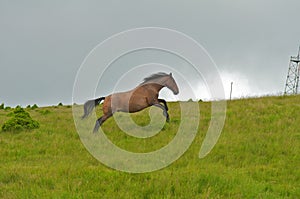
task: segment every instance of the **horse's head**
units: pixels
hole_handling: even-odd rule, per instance
[[[172,74],[171,72],[168,76],[167,74],[167,78],[165,82],[165,83],[164,87],[165,86],[171,90],[173,91],[174,95],[176,95],[180,92],[179,91],[178,87],[172,75]]]

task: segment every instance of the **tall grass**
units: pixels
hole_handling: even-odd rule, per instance
[[[31,116],[40,123],[40,128],[32,131],[16,132],[0,132],[0,198],[300,198],[300,172],[299,168],[300,162],[300,96],[291,96],[287,97],[270,97],[229,101],[227,105],[227,117],[223,131],[217,144],[208,156],[203,159],[197,157],[210,120],[210,102],[200,102],[201,117],[199,131],[192,145],[184,155],[168,167],[155,172],[140,174],[131,174],[113,170],[105,166],[92,157],[82,144],[74,126],[71,108],[65,106],[37,108],[29,111]],[[102,127],[108,138],[117,145],[127,150],[138,152],[146,152],[155,150],[167,144],[174,137],[180,121],[180,112],[178,103],[168,103],[171,120],[170,124],[166,124],[160,133],[153,137],[145,139],[139,139],[127,135],[120,130],[112,118],[105,122]],[[146,125],[149,121],[148,110],[138,113],[132,114],[133,120],[140,125]],[[0,126],[8,119],[9,110],[0,110]]]

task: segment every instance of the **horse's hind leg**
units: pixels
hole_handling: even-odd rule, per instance
[[[101,117],[97,120],[95,125],[94,128],[93,132],[96,133],[103,122],[102,121],[103,116]]]
[[[164,116],[166,117],[166,121],[169,122],[170,118],[169,120],[169,115],[167,111],[166,107],[162,106],[164,105],[158,104],[154,104],[154,106],[161,108],[163,111]]]
[[[110,115],[103,115],[103,116],[99,118],[96,122],[93,132],[96,133],[101,125],[110,117],[112,116]]]

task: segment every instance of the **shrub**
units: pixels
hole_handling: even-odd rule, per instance
[[[31,109],[35,109],[39,107],[35,104],[31,107]]]
[[[4,109],[4,104],[3,102],[0,106],[0,109]]]
[[[27,105],[26,109],[27,107],[28,109],[31,108],[31,105]]]
[[[59,106],[63,106],[63,104],[61,102],[57,105]]]
[[[6,110],[10,110],[12,108],[8,106],[7,106],[3,109]]]
[[[32,129],[39,128],[39,123],[31,118],[31,117],[28,112],[27,112],[22,108],[19,106],[17,106],[12,113],[13,114],[9,114],[11,118],[4,123],[2,127],[2,131],[16,131],[23,130],[28,129],[26,130]]]

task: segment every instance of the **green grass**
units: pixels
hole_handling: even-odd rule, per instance
[[[31,131],[13,132],[0,132],[0,198],[300,198],[300,155],[300,96],[291,96],[287,97],[271,97],[252,99],[235,100],[227,103],[227,117],[223,131],[217,144],[208,156],[203,159],[197,157],[210,120],[210,102],[199,102],[201,112],[200,127],[197,135],[190,148],[182,157],[166,168],[151,173],[137,174],[125,173],[108,168],[95,159],[85,148],[81,142],[75,128],[70,106],[49,107],[33,109],[26,109],[34,119],[40,123],[40,128]],[[140,139],[129,136],[121,132],[114,120],[110,119],[104,123],[103,129],[107,136],[118,146],[131,151],[140,152],[146,152],[158,149],[170,142],[175,135],[180,121],[179,103],[168,103],[171,120],[170,124],[166,124],[160,133],[153,137],[145,139]],[[140,125],[146,125],[150,120],[146,110],[136,114],[132,114],[133,120]],[[0,110],[0,126],[9,118],[7,114],[13,110]],[[100,111],[100,107],[96,110]]]

